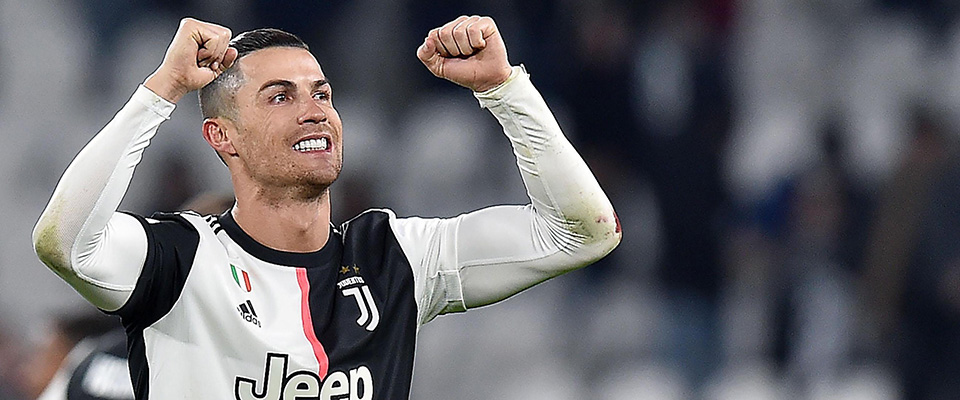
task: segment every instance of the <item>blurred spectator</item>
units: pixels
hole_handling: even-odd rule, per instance
[[[729,134],[733,104],[729,91],[725,59],[721,56],[729,33],[729,15],[724,12],[732,3],[721,1],[680,1],[660,4],[647,15],[631,73],[634,91],[623,98],[610,100],[630,102],[634,107],[632,114],[624,120],[636,123],[635,133],[619,132],[612,126],[600,126],[614,132],[611,138],[624,144],[608,143],[611,149],[627,150],[623,157],[650,177],[661,213],[664,253],[658,268],[658,275],[667,292],[669,319],[665,322],[670,333],[665,356],[685,372],[687,378],[698,388],[714,373],[720,362],[718,299],[722,278],[719,250],[726,198],[720,177],[720,152]],[[624,78],[608,72],[611,85]],[[604,117],[608,124],[618,123],[618,119]],[[605,109],[618,109],[611,104],[604,104]]]
[[[56,398],[55,393],[64,391],[71,371],[93,348],[90,342],[77,346],[86,339],[96,337],[119,327],[119,320],[90,310],[60,315],[52,319],[49,327],[43,332],[40,340],[19,369],[19,382],[22,386],[23,393],[30,399],[46,399],[48,395]]]
[[[163,195],[154,197],[153,209],[167,212],[178,211],[178,207],[184,203],[199,191],[196,174],[192,172],[184,159],[174,154],[164,154],[165,161],[162,164],[161,176],[159,182],[160,190],[156,193],[162,193]]]
[[[16,342],[10,338],[4,325],[0,322],[0,399],[13,400],[19,400],[23,398],[19,392],[19,386],[16,379],[18,374],[16,360],[20,360],[23,349],[18,346]]]
[[[863,318],[870,324],[864,326],[866,331],[862,333],[872,346],[869,350],[889,360],[895,350],[885,344],[897,339],[902,321],[904,301],[910,299],[904,295],[904,282],[916,260],[916,253],[923,225],[922,219],[932,195],[938,191],[937,187],[956,155],[954,141],[947,136],[943,120],[937,117],[927,108],[916,108],[910,126],[910,141],[903,160],[878,200],[878,205],[872,225],[870,243],[866,250],[864,276],[866,285],[862,299],[866,313]]]
[[[126,336],[122,329],[117,329],[96,338],[92,343],[93,349],[71,369],[66,385],[57,388],[57,393],[50,392],[49,396],[43,397],[37,400],[133,400],[135,396],[133,390],[127,358]]]
[[[900,220],[903,224],[894,228],[888,223],[877,226],[901,231],[903,236],[890,252],[892,263],[878,262],[876,266],[874,288],[886,287],[877,298],[883,311],[880,321],[898,322],[899,332],[888,334],[891,323],[881,324],[885,337],[899,339],[899,351],[894,358],[902,374],[907,400],[953,399],[960,395],[960,381],[956,377],[956,371],[960,371],[960,279],[960,204],[960,159],[956,150],[955,139],[946,135],[949,130],[942,120],[931,114],[919,114],[915,120],[912,148],[902,168],[901,183],[890,196],[890,200],[904,199],[904,190],[911,190],[910,199],[902,202],[903,207],[912,207],[916,211],[909,217],[903,215],[879,216],[881,223],[886,219]],[[889,239],[894,233],[878,230],[878,239]],[[904,245],[909,251],[907,259],[901,253]]]
[[[791,206],[784,263],[775,284],[785,289],[782,293],[784,303],[782,307],[785,373],[795,391],[808,398],[819,385],[832,385],[848,363],[852,347],[853,304],[851,295],[854,285],[852,266],[842,258],[845,233],[844,229],[851,205],[845,195],[840,174],[834,162],[805,173],[799,180]]]

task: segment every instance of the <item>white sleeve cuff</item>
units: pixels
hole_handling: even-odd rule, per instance
[[[514,92],[528,90],[528,87],[532,88],[532,84],[529,79],[529,75],[523,65],[519,66],[513,66],[511,74],[506,81],[495,87],[486,91],[480,92],[474,92],[474,96],[479,100],[481,108],[488,108],[492,105],[508,97]]]
[[[141,104],[165,119],[169,119],[176,105],[163,98],[141,84],[130,99],[140,104]]]

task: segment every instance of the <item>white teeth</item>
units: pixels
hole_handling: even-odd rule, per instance
[[[326,150],[328,146],[328,142],[327,138],[323,137],[318,139],[309,139],[303,140],[297,143],[293,147],[294,149],[301,152],[318,151]]]

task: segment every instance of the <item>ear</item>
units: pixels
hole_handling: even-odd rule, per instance
[[[226,158],[236,156],[237,152],[230,137],[236,134],[237,129],[235,125],[228,120],[218,117],[205,119],[202,126],[202,135],[209,145],[220,154],[222,158]]]

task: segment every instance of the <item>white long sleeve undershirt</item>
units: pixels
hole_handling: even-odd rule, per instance
[[[440,313],[458,311],[499,301],[547,279],[594,262],[611,251],[621,239],[613,208],[585,163],[563,135],[549,109],[521,67],[516,67],[505,84],[475,96],[500,122],[513,147],[531,203],[526,206],[495,206],[448,219],[391,218],[391,225],[414,270],[420,323],[425,323]],[[129,185],[135,167],[160,124],[170,116],[175,106],[141,86],[114,119],[85,147],[66,170],[32,234],[39,258],[98,308],[113,311],[124,305],[134,288],[147,253],[147,238],[142,226],[134,217],[115,211]],[[454,274],[456,279],[444,279],[444,274]]]

